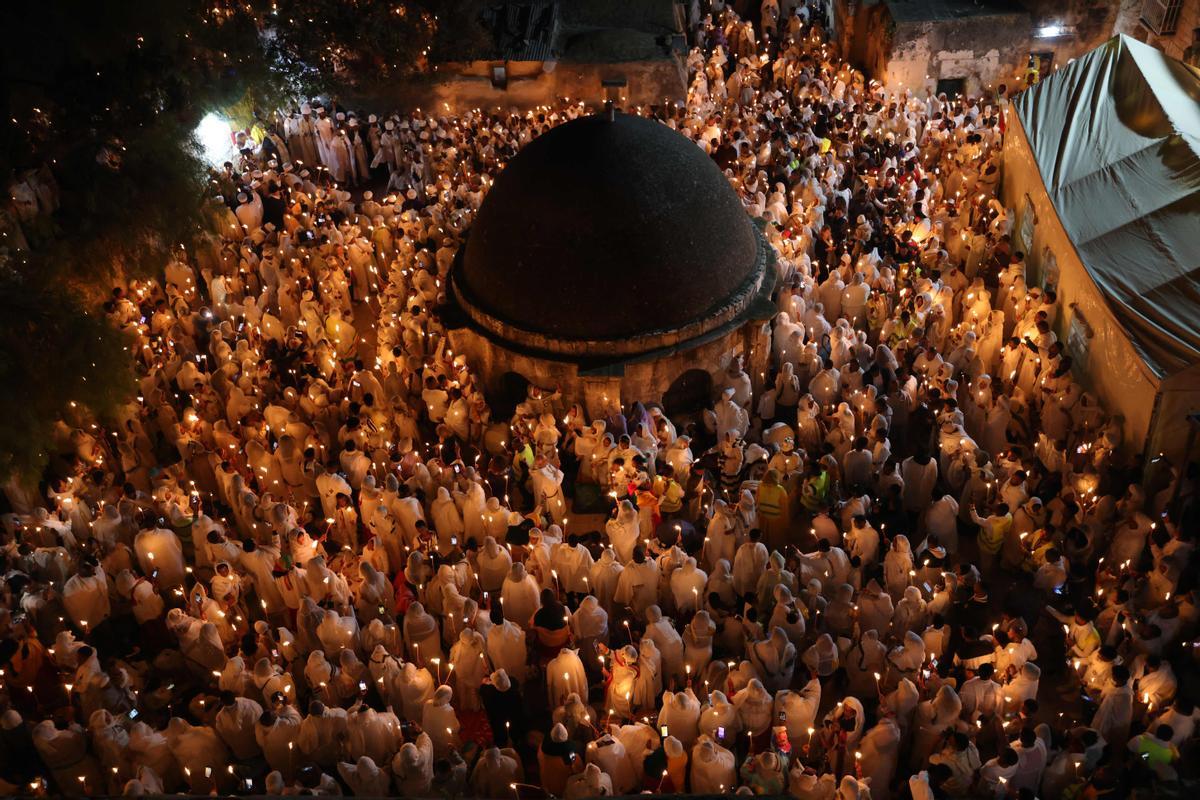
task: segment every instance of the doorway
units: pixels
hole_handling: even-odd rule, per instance
[[[517,405],[527,400],[530,381],[520,374],[515,372],[508,372],[501,376],[497,383],[494,397],[489,398],[493,409],[493,419],[502,420],[507,420],[512,417]]]
[[[711,400],[713,388],[712,377],[708,371],[700,369],[691,369],[680,374],[663,395],[662,406],[667,415],[673,418],[677,415],[684,415],[696,412],[706,407]]]
[[[965,78],[942,78],[938,80],[936,88],[936,95],[940,95],[945,94],[948,99],[953,99],[958,96],[963,94],[965,87]]]

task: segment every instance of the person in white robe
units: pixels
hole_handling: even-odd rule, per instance
[[[103,568],[84,560],[79,566],[76,573],[68,578],[62,590],[62,603],[75,625],[85,632],[93,629],[109,618],[111,611],[108,580]]]
[[[639,545],[634,548],[631,560],[623,569],[618,577],[613,597],[614,602],[628,607],[634,616],[644,615],[649,607],[657,603],[660,571],[654,561],[647,558],[643,547]]]
[[[153,772],[166,787],[175,788],[182,777],[180,766],[164,733],[156,731],[143,722],[136,722],[130,727],[129,744],[129,755],[135,769],[139,771],[144,769]]]
[[[715,689],[709,692],[706,704],[702,707],[699,725],[700,734],[710,737],[718,744],[732,746],[742,729],[742,725],[738,710],[728,699],[724,692]]]
[[[399,695],[404,718],[414,720],[420,719],[425,703],[432,698],[437,686],[432,672],[409,661],[403,664],[394,681],[394,689]]]
[[[691,792],[695,794],[723,794],[732,789],[737,784],[735,761],[733,753],[707,736],[701,736],[691,750],[690,773],[689,778]]]
[[[862,757],[855,759],[861,764],[862,778],[870,783],[872,800],[887,800],[891,797],[890,785],[895,775],[898,764],[901,741],[901,730],[895,719],[885,715],[870,729],[864,734],[858,747]]]
[[[598,660],[598,645],[607,644],[609,635],[608,614],[600,605],[598,599],[591,593],[583,598],[578,607],[571,615],[570,624],[571,632],[582,659],[587,663]]]
[[[733,705],[737,710],[742,730],[754,736],[762,735],[773,723],[773,698],[763,685],[757,678],[752,678],[746,686],[736,693],[732,699]]]
[[[317,636],[321,646],[330,654],[337,654],[346,649],[356,649],[358,645],[358,621],[351,608],[346,608],[350,613],[342,614],[334,610],[326,610],[317,625]]]
[[[1132,721],[1134,697],[1128,669],[1123,665],[1118,665],[1112,668],[1111,683],[1102,692],[1100,701],[1091,725],[1107,742],[1124,742],[1128,737],[1130,725]]]
[[[786,688],[791,685],[797,654],[795,645],[789,640],[783,628],[775,627],[767,638],[747,644],[748,655],[768,691],[775,692]]]
[[[129,734],[119,719],[106,709],[98,709],[91,714],[88,723],[88,730],[92,743],[92,748],[100,763],[102,774],[106,775],[108,791],[119,791],[121,776],[132,773],[128,745]]]
[[[439,551],[447,553],[462,543],[465,527],[460,510],[446,487],[439,487],[437,494],[430,507],[430,517],[433,523],[432,527],[436,531]]]
[[[875,630],[881,638],[887,636],[890,631],[894,612],[892,596],[885,591],[873,577],[858,597],[859,613],[859,627],[861,631]]]
[[[910,583],[911,579],[911,573],[914,567],[912,550],[908,538],[901,533],[893,540],[892,545],[884,559],[884,568],[885,586],[895,601],[899,600]]]
[[[707,611],[699,610],[685,628],[681,637],[684,645],[683,660],[685,668],[690,667],[690,674],[698,676],[704,674],[713,657],[713,639],[716,633],[716,625]]]
[[[631,702],[635,710],[650,710],[655,708],[662,691],[663,681],[663,667],[662,656],[653,639],[644,636],[638,646],[637,672],[633,682]]]
[[[362,756],[354,763],[338,762],[338,771],[343,780],[355,796],[370,797],[385,797],[389,792],[390,776],[385,772],[368,756]]]
[[[599,768],[601,772],[609,777],[613,792],[618,795],[626,794],[634,790],[638,783],[638,778],[626,749],[621,740],[609,733],[605,733],[596,739],[589,742],[585,750],[585,759],[588,765],[593,765]]]
[[[802,654],[802,660],[812,674],[820,678],[827,678],[838,670],[840,663],[840,654],[837,645],[829,634],[821,634],[814,643]]]
[[[408,646],[408,656],[420,666],[431,664],[435,658],[441,660],[444,656],[442,649],[442,640],[437,620],[432,614],[428,613],[420,602],[414,602],[405,613],[403,628],[405,641]]]
[[[493,669],[504,671],[511,680],[519,684],[525,680],[528,658],[525,632],[520,626],[507,619],[502,607],[498,604],[492,607],[491,616],[492,624],[486,636],[486,652]]]
[[[745,436],[749,429],[750,419],[747,409],[735,401],[737,390],[733,388],[727,388],[722,391],[720,398],[714,406],[713,412],[714,431],[718,441],[725,441],[728,434],[733,434],[735,439],[739,439]]]
[[[303,760],[298,745],[302,719],[297,710],[289,706],[284,706],[264,715],[261,719],[256,721],[254,728],[256,740],[268,765],[286,779],[294,778],[298,769],[303,766]]]
[[[612,779],[597,764],[588,764],[582,772],[569,778],[564,793],[564,800],[576,800],[613,795]]]
[[[571,695],[586,696],[588,691],[588,681],[582,661],[577,650],[563,647],[558,654],[546,664],[545,670],[549,707],[553,708],[563,704]]]
[[[702,551],[705,565],[712,570],[720,559],[734,563],[740,529],[736,512],[722,499],[717,499],[713,505],[713,513],[707,527]]]
[[[467,711],[477,711],[481,709],[479,687],[484,679],[493,670],[485,655],[486,642],[483,636],[475,629],[469,628],[461,631],[458,640],[451,649],[449,659],[449,669],[453,671],[460,709]]]
[[[42,761],[53,776],[60,792],[67,796],[86,796],[103,791],[106,784],[98,762],[88,751],[88,738],[83,728],[75,722],[59,728],[52,720],[43,720],[33,727],[31,733],[32,741]]]
[[[918,705],[914,716],[912,746],[909,763],[913,769],[917,769],[928,762],[930,756],[939,745],[948,730],[966,730],[960,719],[962,711],[962,703],[955,689],[948,685],[942,685],[932,699],[923,701]]]
[[[430,796],[434,775],[433,771],[434,751],[432,740],[428,733],[422,731],[413,742],[405,742],[397,752],[391,763],[392,773],[396,790],[399,796],[407,798],[422,798]]]
[[[431,699],[426,702],[422,712],[421,721],[422,730],[429,734],[435,756],[444,757],[461,746],[461,740],[459,736],[460,724],[455,711],[450,704],[454,694],[451,687],[443,685],[438,688]]]
[[[513,563],[501,588],[500,601],[506,619],[511,621],[523,629],[527,630],[531,627],[534,614],[540,609],[540,589],[535,579],[527,573],[524,563]]]
[[[978,666],[975,676],[964,682],[959,692],[962,701],[964,716],[969,720],[974,721],[984,718],[990,718],[1003,709],[1003,688],[993,680],[994,664],[985,663]]]
[[[181,543],[174,532],[164,528],[155,528],[142,531],[134,538],[134,547],[143,575],[154,576],[159,586],[172,588],[183,587],[186,574],[186,567]]]
[[[699,725],[702,705],[690,687],[686,691],[674,692],[663,692],[662,703],[658,717],[660,731],[665,728],[671,736],[675,737],[686,747],[690,748],[700,736]]]
[[[738,595],[744,595],[756,590],[760,577],[765,573],[769,558],[769,554],[765,545],[757,539],[752,530],[750,539],[738,548],[732,566],[733,588]]]
[[[484,751],[471,774],[470,781],[472,789],[478,797],[503,797],[512,791],[511,787],[524,781],[524,774],[519,755],[511,748],[503,748],[491,747]]]
[[[378,763],[387,759],[395,752],[402,740],[402,731],[399,718],[390,709],[378,712],[367,706],[359,705],[347,717],[347,739],[345,743],[345,755],[354,760],[365,755],[370,757]]]
[[[512,558],[508,550],[499,544],[493,536],[486,536],[476,558],[478,581],[481,591],[488,593],[499,593],[512,567]]]
[[[702,606],[705,599],[703,593],[707,584],[708,577],[706,573],[697,567],[696,559],[689,557],[685,561],[682,567],[672,573],[669,581],[675,612],[681,618],[685,618],[693,614]]]
[[[630,645],[610,652],[610,661],[606,668],[610,675],[606,691],[606,700],[605,704],[609,717],[620,719],[632,718],[634,709],[633,698],[634,685],[638,675],[638,660],[639,656],[637,648]]]
[[[219,793],[219,782],[227,780],[228,774],[221,767],[229,762],[229,752],[221,739],[213,729],[206,725],[191,725],[179,717],[172,717],[165,733],[171,750],[183,773],[188,792],[195,794]],[[299,722],[299,715],[292,710],[297,726]]]
[[[624,568],[618,559],[612,547],[606,547],[591,568],[589,575],[590,592],[596,597],[600,605],[606,612],[611,613],[613,609],[613,602],[620,575]]]
[[[908,586],[903,591],[903,596],[896,605],[892,628],[892,636],[902,636],[910,631],[923,632],[927,626],[928,618],[927,605],[922,596],[920,588],[913,586]]]
[[[233,692],[223,692],[220,701],[220,707],[214,719],[214,728],[237,761],[246,761],[261,755],[262,750],[255,737],[255,725],[264,712],[262,706],[251,698],[235,696]]]
[[[295,745],[305,758],[327,770],[333,768],[340,755],[344,741],[348,739],[348,719],[345,709],[327,707],[319,701],[312,701],[309,706],[309,712],[301,722]]]
[[[640,536],[640,526],[637,510],[629,500],[622,500],[616,509],[615,516],[606,523],[606,533],[613,550],[618,561],[623,565],[627,565],[632,560],[633,552],[638,543]]]
[[[816,715],[821,701],[822,691],[820,681],[815,677],[811,677],[799,690],[784,689],[775,693],[774,706],[775,719],[784,725],[793,747],[811,743],[815,725]]]
[[[530,476],[532,484],[535,504],[543,510],[555,524],[562,525],[567,515],[567,508],[562,488],[562,484],[564,476],[562,470],[549,461],[545,461],[540,466],[536,465]]]
[[[689,672],[685,668],[683,651],[684,647],[682,638],[676,630],[672,620],[663,616],[661,609],[655,604],[646,609],[646,627],[644,636],[653,641],[661,657],[664,676],[673,677],[682,680],[689,674],[699,674],[694,664]]]

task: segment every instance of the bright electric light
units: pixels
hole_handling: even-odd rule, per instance
[[[1036,34],[1037,38],[1052,38],[1058,36],[1063,32],[1063,27],[1059,24],[1055,23],[1039,28]]]
[[[228,121],[216,114],[210,112],[201,121],[195,131],[195,135],[202,148],[204,158],[213,166],[219,166],[229,159],[233,152],[232,135],[232,128]]]

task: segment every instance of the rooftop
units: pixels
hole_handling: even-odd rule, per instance
[[[455,298],[475,323],[507,343],[570,357],[603,355],[629,357],[705,335],[748,312],[764,283],[770,251],[720,168],[691,141],[658,121],[617,113],[612,120],[603,115],[582,118],[557,127],[528,144],[498,176],[476,218],[451,275]]]
[[[1028,13],[1016,0],[885,0],[892,17],[897,22],[930,22],[979,17],[1021,15]]]

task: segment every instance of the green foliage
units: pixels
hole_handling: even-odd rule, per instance
[[[299,75],[308,88],[330,90],[351,89],[360,82],[385,81],[410,74],[424,65],[437,23],[435,16],[438,0],[420,3],[403,0],[280,0],[268,14],[270,56],[290,74]]]
[[[132,360],[128,351],[129,341],[118,333],[99,314],[87,312],[77,295],[66,293],[49,281],[23,279],[11,271],[0,273],[0,385],[6,388],[0,395],[0,475],[35,475],[49,458],[55,423],[73,411],[72,403],[90,410],[101,419],[110,418],[133,389]]]
[[[468,61],[494,57],[495,43],[492,35],[485,26],[482,19],[485,7],[490,4],[482,0],[442,0],[431,5],[437,5],[436,16],[437,24],[429,50],[429,60],[434,63],[460,61]]]
[[[0,176],[7,182],[28,170],[48,167],[59,187],[59,209],[22,225],[30,250],[6,254],[0,271],[0,376],[7,388],[0,403],[0,473],[35,474],[50,454],[54,424],[73,403],[103,418],[130,392],[132,369],[127,343],[101,316],[95,302],[122,276],[149,275],[161,269],[172,246],[193,242],[206,228],[207,175],[191,133],[204,113],[249,95],[259,102],[279,96],[285,87],[263,55],[258,18],[246,7],[213,6],[193,0],[123,0],[119,3],[62,2],[18,4],[6,9],[6,41],[0,99],[10,124],[0,129]]]
[[[479,13],[483,0],[123,0],[106,3],[57,0],[6,5],[0,88],[0,178],[5,184],[29,171],[48,167],[60,189],[60,208],[22,225],[29,251],[0,250],[0,373],[6,388],[0,420],[0,477],[14,470],[30,473],[47,459],[52,428],[69,400],[103,415],[128,388],[129,360],[125,342],[97,314],[96,303],[118,278],[158,274],[172,248],[193,243],[208,230],[211,185],[192,132],[206,113],[217,110],[244,127],[305,95],[342,92],[423,71],[435,39],[446,47],[480,41]]]

